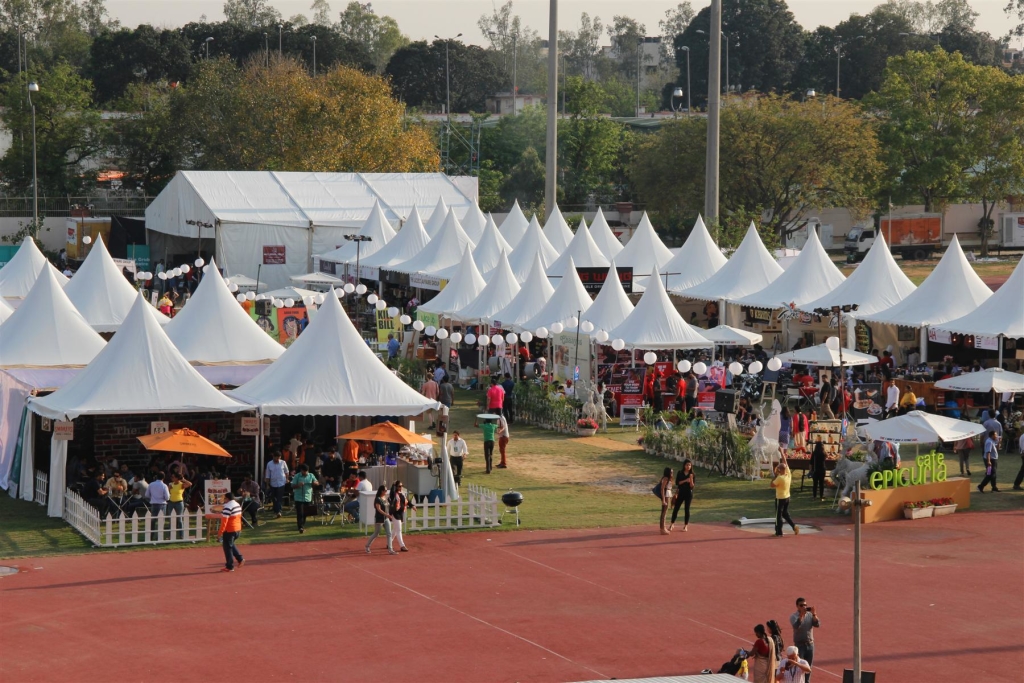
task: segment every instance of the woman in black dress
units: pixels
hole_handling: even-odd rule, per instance
[[[685,460],[676,477],[676,490],[673,502],[673,509],[669,531],[673,529],[681,506],[684,507],[684,521],[683,532],[687,531],[690,517],[690,509],[693,497],[694,481],[694,474],[691,460]]]
[[[392,527],[391,540],[398,540],[399,552],[409,552],[404,543],[402,532],[405,510],[415,507],[409,503],[409,501],[401,481],[396,481],[392,487],[390,497],[390,509],[392,517]]]
[[[824,446],[819,435],[814,445],[810,463],[812,479],[812,498],[819,498],[824,501],[825,480],[826,474],[826,454]]]

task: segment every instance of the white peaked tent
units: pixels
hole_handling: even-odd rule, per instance
[[[360,266],[374,267],[385,269],[396,264],[404,262],[412,258],[423,250],[429,242],[429,238],[424,228],[418,211],[414,208],[409,217],[395,237],[375,253],[366,258],[361,260]]]
[[[458,270],[451,278],[443,290],[429,301],[419,306],[417,310],[429,313],[434,313],[449,317],[475,299],[487,284],[472,258],[471,246],[467,245],[464,249],[458,266]]]
[[[588,321],[592,323],[596,332],[602,330],[609,332],[619,326],[635,308],[621,284],[614,261],[612,261],[608,271],[607,277],[593,303],[580,318],[581,322]]]
[[[710,348],[714,344],[702,335],[697,329],[689,325],[680,315],[671,302],[656,267],[648,287],[630,315],[617,327],[609,331],[610,339],[623,339],[627,348],[640,349],[667,349]]]
[[[22,303],[0,327],[0,368],[69,368],[87,366],[107,344],[68,299],[53,271],[44,270]]]
[[[476,244],[479,242],[483,234],[487,219],[477,205],[474,204],[470,207],[461,221],[461,224],[468,237]]]
[[[68,279],[49,263],[31,237],[25,237],[16,253],[7,264],[0,268],[0,296],[10,299],[24,298],[32,288],[44,267],[48,266],[61,286],[67,283]]]
[[[967,315],[992,296],[992,292],[971,267],[962,251],[958,239],[954,236],[945,253],[933,271],[917,289],[892,307],[867,315],[858,312],[858,318],[872,322],[886,323],[911,327],[934,326]]]
[[[438,201],[433,211],[424,226],[426,232],[429,238],[433,238],[440,229],[448,215],[449,209],[443,198],[439,197]]]
[[[486,285],[470,303],[454,312],[450,317],[470,324],[481,323],[489,323],[494,319],[494,315],[510,303],[519,292],[521,288],[510,267],[504,250],[499,256],[499,261],[497,265],[492,271]]]
[[[818,298],[822,293],[833,290],[846,279],[828,256],[821,244],[815,230],[809,230],[809,236],[803,248],[790,267],[763,289],[733,301],[738,304],[761,308],[772,309],[783,308],[792,303],[801,308],[808,302]]]
[[[320,260],[338,263],[357,263],[357,254],[362,267],[362,259],[372,255],[380,250],[395,237],[396,233],[387,218],[378,201],[375,202],[366,220],[357,234],[364,237],[369,237],[370,241],[361,242],[351,241],[332,251],[320,255]]]
[[[526,218],[519,205],[517,200],[515,200],[513,207],[500,226],[502,235],[505,239],[513,248],[517,247],[519,242],[525,233],[529,222]]]
[[[618,255],[614,256],[616,263],[621,267],[633,267],[634,278],[650,275],[655,269],[661,270],[663,266],[672,259],[673,254],[659,238],[645,211],[640,222],[629,241]]]
[[[343,285],[343,280],[327,273],[321,272],[312,272],[304,274],[292,276],[288,277],[291,282],[305,287],[312,286],[325,287],[325,288]],[[359,268],[363,268],[362,262]]]
[[[519,281],[524,280],[532,267],[535,255],[539,254],[546,270],[557,258],[558,254],[544,235],[536,216],[534,216],[529,223],[525,232],[517,244],[513,245],[514,249],[509,257],[510,266]]]
[[[743,240],[726,264],[721,267],[716,273],[700,284],[675,292],[685,297],[704,300],[734,300],[761,290],[781,275],[784,271],[764,246],[755,226],[752,222]]]
[[[566,248],[561,250],[561,254],[548,268],[549,277],[555,277],[564,275],[568,261],[572,260],[576,267],[606,267],[611,263],[593,240],[584,220],[581,219],[579,227]]]
[[[684,244],[660,271],[667,274],[668,283],[667,290],[673,293],[704,282],[726,264],[728,260],[713,240],[703,221],[702,217],[698,215],[695,225]],[[646,278],[642,284],[646,285]]]
[[[75,275],[64,287],[64,292],[73,304],[95,331],[103,333],[116,332],[138,297],[138,292],[127,280],[108,252],[102,237],[98,237],[93,245],[89,254]],[[166,325],[170,319],[157,311],[157,321]]]
[[[14,312],[14,309],[0,296],[0,325]]]
[[[541,327],[548,327],[555,323],[566,323],[571,318],[586,312],[594,302],[580,279],[571,258],[567,264],[566,273],[555,288],[553,293],[536,315],[517,327],[521,330],[535,331]]]
[[[940,441],[950,443],[985,433],[985,427],[981,424],[930,414],[915,410],[900,416],[881,421],[875,421],[864,426],[863,430],[870,439],[900,443],[936,443]]]
[[[892,256],[881,232],[879,232],[867,255],[861,263],[847,279],[823,296],[800,306],[803,310],[812,311],[817,308],[831,308],[835,306],[857,305],[859,309],[855,316],[859,317],[886,309],[900,302],[914,291],[916,287],[898,266]]]
[[[543,228],[544,233],[550,243],[559,254],[563,253],[573,238],[573,234],[570,228],[556,204],[553,210],[547,220]]]
[[[523,281],[519,292],[509,304],[493,315],[492,320],[500,323],[502,327],[509,329],[526,322],[538,313],[544,306],[554,293],[554,288],[551,284],[545,272],[545,267],[539,254],[536,254],[528,276]]]
[[[760,343],[764,337],[760,334],[724,325],[720,325],[707,330],[701,330],[701,334],[718,346],[750,346]]]
[[[621,242],[615,235],[608,224],[601,207],[598,207],[596,215],[590,226],[591,235],[595,242],[604,254],[609,260],[615,258],[624,248]]]
[[[332,291],[300,337],[269,368],[245,385],[228,392],[230,396],[255,406],[265,415],[311,415],[396,416],[415,415],[427,410],[440,408],[440,404],[423,396],[399,379],[368,347],[347,316],[335,295]]]
[[[497,267],[503,255],[507,260],[507,255],[512,252],[512,248],[501,235],[492,217],[488,214],[484,230],[473,252],[474,259],[481,273],[487,274]]]
[[[1024,282],[1024,259],[1021,259],[1008,279],[995,293],[971,312],[937,326],[944,330],[969,334],[991,336],[998,336],[1017,339],[1024,338]]]
[[[405,262],[394,265],[389,269],[410,274],[423,273],[435,273],[458,263],[467,246],[472,250],[473,244],[462,228],[453,211],[449,211],[444,223],[436,234],[420,252]]]
[[[167,336],[189,362],[198,366],[214,366],[200,368],[200,373],[214,384],[239,385],[250,379],[284,352],[284,348],[263,331],[237,301],[222,278],[213,261],[189,301],[165,328]],[[211,369],[216,378],[208,374]]]

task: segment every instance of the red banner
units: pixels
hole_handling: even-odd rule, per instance
[[[286,249],[284,245],[263,245],[263,265],[282,265],[286,263]]]

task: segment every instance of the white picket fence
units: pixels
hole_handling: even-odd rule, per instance
[[[105,518],[74,491],[66,489],[63,518],[84,536],[99,547],[111,547],[203,541],[205,537],[205,522],[201,508],[194,513],[186,511],[182,516],[175,513],[154,515],[148,511],[143,515],[133,514],[129,517],[122,514],[116,518],[108,514]]]
[[[33,501],[45,507],[48,501],[48,474],[40,470],[35,470],[34,485],[34,496]]]
[[[432,503],[418,504],[415,511],[406,514],[404,529],[410,531],[421,530],[454,529],[495,527],[500,524],[498,494],[481,486],[469,484],[460,497],[460,501],[445,503],[436,502]]]

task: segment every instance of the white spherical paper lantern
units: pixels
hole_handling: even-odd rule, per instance
[[[753,374],[757,374],[761,372],[763,368],[763,364],[759,361],[753,361],[748,367],[748,371]]]
[[[284,306],[287,307],[293,307],[295,304],[295,300],[292,298],[286,298],[288,299],[284,299]]]
[[[437,330],[436,335],[438,339],[443,340],[448,338],[449,334],[448,330],[442,328],[442,329]]]
[[[201,268],[205,265],[205,261],[201,258],[197,258],[194,262],[195,267],[200,268]]]
[[[728,367],[730,373],[735,376],[739,375],[743,373],[743,367],[741,363],[733,361]]]
[[[322,293],[315,295],[314,300],[317,305],[322,305],[326,300],[326,296]]]
[[[525,331],[521,333],[520,338],[524,343],[528,343],[532,341],[534,336],[530,331]]]
[[[283,308],[285,304],[284,300],[280,299],[274,299],[273,304],[275,308]]]
[[[355,290],[356,294],[360,295],[360,296],[366,293],[367,289],[367,288],[364,284],[360,283],[355,288]]]
[[[418,320],[417,320],[412,323],[413,330],[420,331],[424,330],[425,325],[422,321]]]
[[[579,320],[576,316],[572,316],[569,320],[567,326],[571,328],[578,326],[579,322]]]
[[[617,351],[621,351],[625,348],[625,344],[624,340],[620,339],[616,339],[611,342],[612,348]]]
[[[250,291],[245,294],[246,299],[249,301],[253,301],[257,298],[255,292]]]
[[[456,344],[461,342],[463,338],[462,334],[458,332],[453,332],[450,336],[452,342]]]
[[[486,334],[482,334],[477,337],[478,344],[482,347],[487,346],[490,342],[490,336]]]
[[[588,321],[584,321],[580,324],[580,328],[583,333],[588,334],[594,330],[594,326],[592,322]]]
[[[834,351],[838,351],[840,347],[840,343],[838,337],[832,336],[827,338],[825,343],[827,348]]]
[[[564,329],[563,323],[557,322],[551,325],[550,329],[553,334],[560,334]]]
[[[699,376],[703,376],[707,371],[707,365],[703,362],[696,362],[692,367],[693,372]]]
[[[435,335],[437,331],[435,327],[433,326],[428,326],[426,327],[425,327],[424,331],[427,336],[433,336]]]
[[[180,266],[180,271],[184,274],[186,274],[190,272],[191,268],[188,264],[183,264],[185,265]]]
[[[379,300],[376,294],[370,294],[367,298],[367,302],[372,305],[373,304],[377,304],[375,303]]]
[[[600,330],[596,333],[595,338],[598,343],[604,343],[608,341],[609,335],[607,331],[603,330]]]
[[[351,283],[346,283],[343,288],[344,292],[350,294],[356,291],[356,286]]]
[[[644,354],[644,360],[647,365],[654,365],[657,361],[657,354],[653,352],[649,351]]]
[[[237,292],[239,288],[237,284],[233,283],[232,283],[228,285],[228,287],[229,291],[233,293]]]
[[[476,335],[472,333],[465,334],[465,341],[468,345],[472,345],[476,343],[477,339]]]
[[[240,303],[246,301],[246,294],[242,293],[238,293],[236,297],[236,298]]]
[[[782,362],[778,357],[774,357],[769,359],[767,365],[768,369],[773,372],[776,372],[782,368]]]
[[[692,365],[689,360],[682,360],[677,364],[677,368],[680,373],[688,373],[691,369]]]
[[[380,311],[384,310],[388,307],[387,306],[386,302],[382,300],[378,300],[374,305],[376,310]]]
[[[388,313],[389,317],[393,318],[399,315],[399,309],[396,307],[389,307],[388,309]]]
[[[404,325],[409,325],[412,321],[411,317],[408,315],[404,314],[402,315],[401,315],[399,319],[401,324]]]
[[[505,336],[505,340],[508,344],[513,345],[511,344],[516,344],[519,339],[518,335],[514,332],[510,332]]]
[[[164,272],[159,272],[157,276],[159,280],[166,280],[168,275]]]
[[[549,333],[548,328],[541,326],[536,331],[536,337],[543,339],[547,337]]]
[[[82,238],[83,244],[87,245],[91,244],[92,240],[91,236],[86,235]]]
[[[502,347],[505,343],[504,337],[500,334],[495,334],[491,339],[491,343],[496,347]]]

